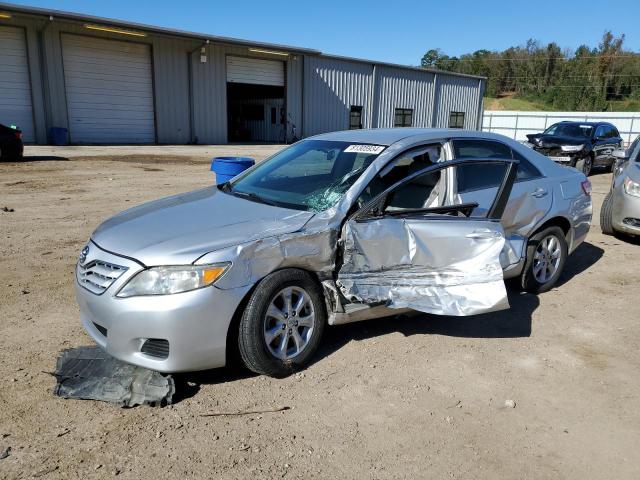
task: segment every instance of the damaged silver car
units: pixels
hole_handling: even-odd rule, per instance
[[[620,233],[635,236],[640,236],[640,135],[627,150],[618,150],[613,153],[617,160],[613,170],[613,175],[611,187],[603,202],[600,215],[600,225],[603,233],[608,234]]]
[[[583,241],[589,230],[592,211],[589,182],[581,172],[563,167],[518,143],[500,135],[459,130],[379,129],[329,133],[300,141],[222,185],[162,199],[120,213],[99,226],[82,252],[76,268],[77,297],[82,323],[93,339],[111,355],[127,362],[163,372],[199,370],[223,366],[232,351],[238,351],[246,367],[256,372],[280,377],[309,362],[319,344],[325,326],[387,316],[407,311],[463,316],[508,309],[504,278],[518,278],[523,289],[532,292],[545,292],[556,283],[571,252]]]

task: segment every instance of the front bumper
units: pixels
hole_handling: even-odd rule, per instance
[[[584,150],[577,152],[564,152],[559,148],[555,148],[551,149],[547,148],[537,147],[534,146],[533,149],[537,152],[541,154],[546,156],[553,161],[562,165],[567,166],[575,167],[576,163],[580,160],[588,156],[588,154]]]
[[[636,197],[626,194],[621,185],[613,191],[612,222],[613,230],[633,235],[640,235],[640,197]]]
[[[94,341],[111,355],[123,361],[161,372],[195,371],[224,366],[226,359],[226,344],[227,332],[233,315],[250,287],[222,290],[214,286],[180,294],[118,298],[114,295],[132,276],[143,268],[135,261],[106,252],[91,243],[91,252],[85,261],[85,265],[96,259],[125,267],[127,271],[101,294],[96,294],[88,290],[76,280],[76,294],[82,324]],[[168,343],[168,352],[143,347],[148,340],[165,345]]]

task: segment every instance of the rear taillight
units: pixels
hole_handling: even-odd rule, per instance
[[[15,137],[19,140],[23,139],[22,138],[22,132],[15,132]]]
[[[589,180],[584,180],[586,181],[581,182],[581,185],[583,190],[586,195],[590,196],[592,192],[592,186]]]

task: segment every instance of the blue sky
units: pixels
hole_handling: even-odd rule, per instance
[[[494,50],[525,43],[528,38],[536,38],[543,42],[555,41],[562,47],[574,48],[584,43],[595,47],[606,28],[617,34],[626,33],[626,48],[640,52],[640,0],[555,0],[501,1],[493,0],[395,1],[323,0],[317,2],[268,0],[203,1],[197,0],[127,0],[34,0],[29,2],[17,1],[13,3],[89,14],[197,32],[319,49],[326,53],[359,57],[402,64],[417,65],[424,52],[431,48],[439,48],[453,56],[483,48]]]

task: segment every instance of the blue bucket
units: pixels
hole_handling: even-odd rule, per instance
[[[49,131],[49,135],[50,143],[55,146],[62,146],[67,145],[67,134],[68,130],[66,128],[56,127],[51,127]]]
[[[248,157],[215,157],[211,164],[211,171],[215,172],[216,176],[216,183],[219,185],[227,182],[255,164],[255,160]]]

